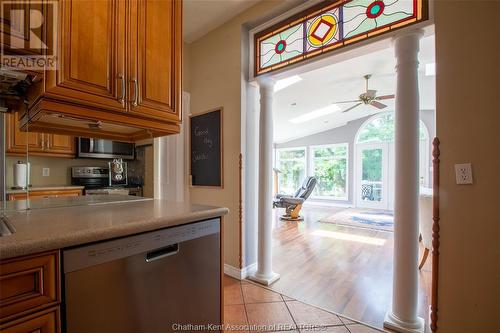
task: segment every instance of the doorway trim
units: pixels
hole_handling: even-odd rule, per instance
[[[243,59],[243,73],[242,77],[243,89],[242,97],[248,94],[250,98],[242,101],[242,122],[254,122],[253,116],[248,116],[249,111],[255,110],[257,118],[260,112],[260,120],[261,134],[256,127],[246,127],[247,132],[242,133],[242,146],[246,149],[252,149],[253,138],[251,133],[268,136],[272,133],[272,100],[274,81],[293,75],[299,75],[303,73],[389,47],[392,43],[396,43],[396,60],[405,65],[412,72],[397,71],[401,77],[397,82],[397,86],[408,93],[399,98],[399,104],[410,108],[412,116],[418,104],[418,86],[413,86],[404,79],[410,76],[415,76],[417,63],[414,59],[418,53],[419,41],[423,35],[429,35],[434,32],[433,19],[433,7],[429,5],[429,19],[423,22],[362,41],[314,58],[279,69],[265,75],[260,75],[257,81],[253,74],[253,67],[255,59],[254,38],[255,34],[270,26],[275,22],[291,16],[320,1],[311,1],[253,29],[242,38],[246,43],[248,58]],[[406,320],[395,321],[394,310],[398,312],[414,300],[413,294],[410,301],[403,297],[402,289],[414,290],[414,277],[400,272],[401,266],[394,273],[394,277],[401,283],[393,283],[393,307],[388,311],[389,318],[384,322],[384,326],[403,332],[423,332],[423,320],[417,317]],[[397,244],[403,245],[395,259],[407,263],[401,267],[408,268],[408,264],[417,267],[417,255],[414,256],[412,246],[416,246],[417,235],[413,235],[414,230],[405,226],[401,232],[399,238],[406,240]],[[258,233],[259,253],[263,252],[261,246],[270,236],[271,228],[261,228]],[[260,167],[257,179],[271,179],[272,168],[264,168]],[[259,105],[257,101],[251,98],[256,90],[260,89],[261,100]],[[258,159],[267,158],[267,148],[258,152]],[[272,259],[266,258],[265,265],[272,273]],[[404,121],[400,121],[398,128],[408,127],[408,116]],[[271,186],[259,189],[260,196],[264,191],[271,193]],[[245,207],[246,211],[257,209],[256,203]],[[266,210],[267,200],[265,205],[258,207],[259,212]],[[246,224],[257,224],[261,219],[246,222]],[[404,300],[403,304],[394,305],[394,300],[400,301]],[[412,216],[412,225],[418,222]],[[264,247],[270,250],[272,246],[268,244]],[[409,145],[414,147],[415,142],[411,141]],[[249,163],[248,168],[256,167]],[[413,206],[416,201],[410,198]],[[245,178],[244,186],[249,184]],[[412,313],[410,317],[414,317],[417,313]],[[258,267],[257,274],[262,270]],[[416,104],[411,106],[416,99]]]
[[[354,158],[355,174],[354,182],[355,186],[354,193],[355,191],[355,198],[354,203],[356,207],[365,208],[380,209],[387,210],[389,206],[389,167],[390,160],[389,155],[389,143],[385,142],[375,142],[371,143],[355,144],[355,154]],[[362,171],[363,163],[361,155],[363,151],[369,149],[382,149],[382,162],[381,160],[382,168],[381,172],[382,186],[382,199],[378,202],[371,202],[363,201],[361,197],[362,193],[361,187],[362,183]]]

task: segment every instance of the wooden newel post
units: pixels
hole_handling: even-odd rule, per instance
[[[440,243],[439,236],[440,228],[439,223],[440,219],[439,214],[439,180],[440,175],[439,171],[440,163],[440,148],[439,150],[440,141],[436,136],[433,141],[433,150],[432,154],[433,158],[433,215],[432,238],[432,286],[430,316],[430,327],[433,332],[437,331],[438,311],[438,283],[439,261],[439,249]]]

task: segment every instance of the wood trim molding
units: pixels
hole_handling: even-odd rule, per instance
[[[224,261],[225,263],[224,254],[224,216],[221,216],[219,220],[220,226],[220,287],[220,321],[221,325],[224,325],[225,323],[224,311],[225,307],[224,308],[225,303],[224,296],[224,265],[225,267]]]
[[[433,141],[433,149],[432,153],[433,159],[433,215],[432,238],[432,271],[431,294],[430,321],[430,327],[433,332],[437,331],[438,311],[438,278],[440,237],[439,234],[440,230],[439,197],[440,167],[440,147],[439,149],[440,141],[436,136]]]
[[[239,225],[239,268],[242,269],[243,267],[243,156],[241,152],[239,155],[239,207],[238,211]]]

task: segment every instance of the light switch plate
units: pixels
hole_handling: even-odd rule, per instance
[[[473,184],[472,167],[471,163],[466,163],[462,164],[455,164],[456,183],[460,185],[465,184]]]
[[[48,168],[43,168],[42,171],[42,176],[45,177],[49,177],[50,175],[50,169]]]

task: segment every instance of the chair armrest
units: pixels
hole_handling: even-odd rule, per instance
[[[302,198],[288,197],[284,197],[280,199],[282,199],[282,202],[289,204],[296,204],[294,205],[302,204],[305,200]]]

